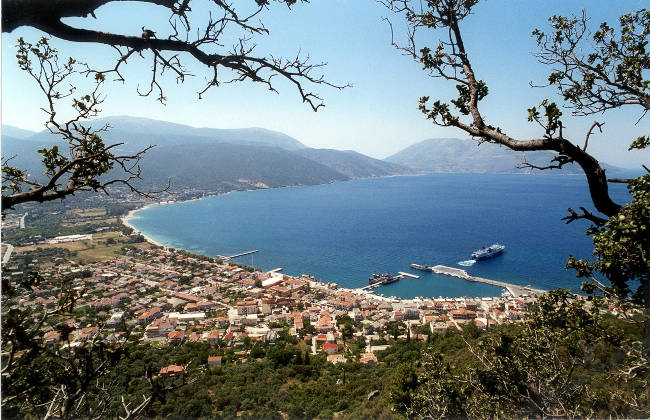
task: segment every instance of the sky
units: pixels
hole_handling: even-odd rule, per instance
[[[101,116],[128,115],[170,121],[197,127],[230,128],[261,127],[286,133],[310,147],[355,150],[376,158],[384,158],[424,139],[440,137],[467,138],[466,134],[458,129],[433,126],[417,109],[418,98],[424,95],[448,101],[454,97],[455,87],[448,81],[428,77],[419,64],[401,54],[390,45],[391,33],[385,17],[393,22],[397,41],[404,33],[401,17],[393,15],[375,0],[312,0],[289,9],[276,3],[260,16],[270,35],[255,38],[257,54],[292,57],[298,52],[309,55],[313,62],[328,62],[323,72],[329,82],[353,85],[341,91],[323,86],[312,86],[325,100],[326,107],[314,113],[291,85],[278,79],[276,95],[262,85],[249,82],[224,85],[211,89],[200,101],[197,96],[209,74],[205,68],[184,56],[184,63],[196,76],[179,85],[171,74],[161,81],[168,100],[166,106],[156,102],[155,97],[140,97],[135,89],[147,87],[151,64],[148,56],[130,61],[125,69],[126,83],[110,81],[103,89],[105,97]],[[646,0],[607,1],[556,1],[493,0],[480,3],[473,14],[462,25],[466,45],[477,76],[487,82],[491,94],[480,104],[487,122],[522,140],[542,135],[539,127],[527,122],[527,109],[545,98],[557,98],[555,90],[548,88],[531,88],[530,83],[543,83],[550,70],[535,59],[537,47],[530,34],[534,28],[548,29],[547,18],[555,14],[580,14],[584,8],[591,19],[592,28],[602,21],[614,22],[621,14],[647,6]],[[650,161],[650,152],[627,152],[627,147],[636,136],[650,134],[650,116],[635,125],[641,114],[640,109],[628,108],[601,115],[579,118],[570,117],[570,110],[564,110],[565,135],[581,144],[593,120],[606,121],[603,132],[590,140],[590,152],[605,162],[622,167],[637,167]],[[43,129],[44,113],[38,109],[45,103],[34,82],[18,69],[15,58],[16,39],[21,36],[34,42],[43,34],[31,28],[20,28],[2,35],[2,123],[36,131]],[[168,31],[168,11],[162,7],[134,2],[117,2],[99,8],[97,18],[67,19],[70,25],[139,36],[143,25],[157,32],[159,37]],[[51,41],[63,57],[72,56],[97,68],[111,68],[116,60],[114,50],[103,45],[71,43],[55,39]],[[194,0],[193,23],[198,26],[205,22],[208,0]],[[442,34],[432,31],[421,39],[432,46]],[[231,45],[232,39],[225,39],[225,45]]]

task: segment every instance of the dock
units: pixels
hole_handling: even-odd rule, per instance
[[[278,268],[276,268],[267,272],[268,275],[280,272],[284,269],[280,267]]]
[[[529,286],[522,286],[504,282],[469,275],[466,270],[441,265],[437,265],[432,267],[433,273],[459,278],[469,281],[485,283],[507,289],[513,297],[518,297],[522,295],[535,295],[544,293],[546,290],[534,289]]]
[[[250,250],[252,251],[248,251],[229,256],[216,255],[216,258],[223,259],[224,261],[228,261],[234,258],[235,258],[256,253],[260,251],[258,250]]]

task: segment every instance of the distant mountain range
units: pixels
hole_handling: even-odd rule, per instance
[[[158,189],[171,180],[171,191],[191,189],[213,192],[220,192],[246,188],[262,188],[297,185],[314,185],[358,178],[443,172],[513,173],[526,171],[517,167],[523,161],[523,155],[497,145],[485,143],[479,146],[476,141],[450,138],[423,140],[381,161],[353,151],[309,148],[294,138],[282,133],[260,128],[229,129],[196,128],[179,124],[142,118],[121,116],[97,119],[92,122],[96,129],[108,123],[112,128],[103,135],[106,144],[122,143],[117,152],[133,152],[151,145],[156,146],[146,153],[141,163],[143,179],[139,186],[146,189]],[[61,142],[59,138],[45,130],[38,133],[2,125],[2,159],[16,156],[10,163],[34,175],[42,172],[41,157],[36,150]],[[555,154],[549,152],[531,152],[526,154],[526,161],[539,166],[547,165]],[[578,165],[567,165],[561,173],[581,173]],[[614,171],[618,168],[605,166]]]
[[[313,185],[366,177],[415,174],[416,170],[397,164],[382,161],[354,152],[308,148],[297,140],[285,134],[261,128],[227,129],[195,128],[179,124],[134,117],[110,117],[94,120],[93,125],[96,129],[108,123],[112,128],[102,135],[106,144],[125,143],[116,150],[120,152],[133,152],[151,145],[156,146],[146,153],[141,163],[143,179],[138,186],[149,189],[157,189],[171,181],[171,190],[197,189],[209,192],[224,191],[246,188],[261,188],[296,185]],[[41,173],[39,148],[48,147],[61,141],[57,137],[46,131],[35,133],[3,125],[2,152],[4,157],[16,156],[10,163],[33,174]]]
[[[393,155],[386,158],[385,161],[407,166],[428,173],[448,172],[467,173],[523,173],[531,170],[519,167],[524,160],[524,154],[520,152],[515,152],[503,146],[491,143],[483,143],[479,145],[477,141],[469,139],[447,138],[435,138],[422,141],[412,145]],[[549,165],[556,153],[547,151],[525,152],[525,162],[541,167]],[[567,164],[561,170],[545,171],[536,171],[532,173],[551,173],[578,174],[583,172],[577,164]],[[607,169],[615,172],[621,169],[610,165],[602,164]]]

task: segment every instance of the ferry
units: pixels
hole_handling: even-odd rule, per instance
[[[506,246],[496,243],[488,247],[484,247],[476,251],[471,254],[471,258],[476,261],[483,260],[495,257],[502,254]]]

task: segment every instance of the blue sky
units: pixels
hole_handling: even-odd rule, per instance
[[[388,17],[395,23],[396,35],[400,34],[400,18],[392,15],[374,0],[313,0],[308,4],[298,4],[290,11],[280,5],[274,5],[261,16],[271,35],[257,39],[258,53],[270,52],[276,55],[293,56],[299,50],[310,55],[315,62],[324,61],[329,64],[324,71],[329,80],[354,86],[341,91],[321,86],[314,87],[325,99],[326,107],[315,113],[301,101],[296,91],[286,83],[278,82],[279,95],[268,91],[263,85],[240,83],[214,88],[200,101],[197,94],[209,73],[189,59],[184,61],[197,76],[178,86],[172,76],[163,80],[168,101],[165,107],[151,98],[140,98],[135,87],[146,85],[150,60],[133,60],[126,69],[127,83],[109,83],[104,90],[106,96],[102,116],[129,115],[166,120],[200,127],[233,128],[257,126],[285,132],[311,147],[356,150],[374,157],[383,158],[421,140],[434,137],[467,137],[459,130],[432,126],[416,108],[419,96],[449,99],[456,90],[451,83],[428,77],[417,64],[390,46],[390,31],[382,17]],[[547,18],[554,14],[578,14],[585,8],[594,26],[605,20],[613,23],[621,13],[645,7],[645,0],[607,1],[555,1],[494,0],[481,3],[463,25],[465,40],[478,76],[487,82],[491,93],[481,105],[488,122],[521,139],[539,136],[541,130],[526,121],[526,109],[555,94],[552,89],[532,89],[529,82],[543,82],[549,70],[535,60],[536,45],[530,34],[535,27],[547,28]],[[630,108],[601,116],[565,119],[568,135],[582,143],[586,131],[594,120],[606,121],[603,134],[593,138],[589,145],[596,157],[615,165],[633,167],[650,161],[650,152],[626,152],[627,146],[636,135],[649,134],[648,117],[635,126],[641,110]],[[40,35],[38,31],[22,28],[2,36],[2,123],[40,131],[44,118],[39,108],[44,102],[34,83],[16,68],[13,45],[19,36],[35,41]],[[70,20],[71,24],[138,35],[143,24],[163,35],[167,29],[167,10],[158,7],[129,2],[117,2],[100,9],[95,22],[92,18]],[[98,68],[110,67],[115,55],[109,47],[91,44],[75,44],[53,39],[52,44],[65,56],[74,56]],[[203,9],[195,7],[195,14],[201,21]],[[425,36],[434,42],[440,34],[432,33]]]

